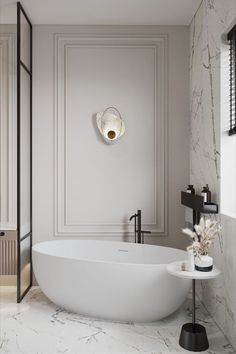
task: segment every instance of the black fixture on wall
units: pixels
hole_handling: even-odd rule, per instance
[[[17,301],[19,304],[32,285],[32,25],[20,2],[17,2]],[[22,72],[26,74],[25,78],[27,78],[29,85],[28,107],[26,112],[23,111],[26,107],[22,105],[22,100],[23,94],[21,85],[23,81]],[[23,187],[28,188],[28,198],[26,200],[22,186],[25,181],[22,178],[22,173],[25,167],[22,162],[24,157],[25,161],[29,155],[28,166],[29,170],[28,173],[29,185]],[[24,62],[25,56],[23,56],[22,45],[23,40],[28,36],[22,37],[22,26],[29,35],[27,46],[29,47],[28,56],[28,62]],[[22,149],[22,144],[27,142],[23,136],[24,122],[29,116],[29,118],[27,129],[25,133],[29,134],[28,139],[29,143],[28,144],[27,149]],[[29,211],[27,222],[22,219],[22,209],[26,205]],[[25,230],[22,229],[23,224],[22,220],[27,225]]]
[[[230,73],[230,120],[229,135],[233,135],[236,134],[236,24],[230,31],[227,36],[230,46],[230,57],[229,61]]]
[[[218,212],[218,205],[214,203],[204,203],[204,197],[200,195],[192,194],[185,192],[181,191],[181,204],[192,209],[193,213],[193,225],[198,224],[200,220],[201,214],[217,214]]]

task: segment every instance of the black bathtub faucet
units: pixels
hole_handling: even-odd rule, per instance
[[[135,221],[134,226],[135,239],[135,243],[145,244],[144,243],[144,234],[149,234],[152,232],[150,231],[146,231],[142,230],[141,219],[141,210],[137,210],[137,213],[133,214],[129,219],[130,222],[134,217]]]

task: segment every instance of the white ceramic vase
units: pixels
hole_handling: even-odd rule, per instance
[[[207,272],[212,270],[213,268],[213,258],[208,255],[200,255],[195,257],[195,269],[199,271]]]

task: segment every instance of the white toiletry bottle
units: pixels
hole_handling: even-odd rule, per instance
[[[192,249],[187,249],[188,257],[188,272],[189,270],[191,272],[195,270],[195,265],[194,254]]]

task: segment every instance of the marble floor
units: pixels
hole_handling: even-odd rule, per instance
[[[20,305],[15,303],[15,287],[0,287],[0,353],[54,354],[59,353],[73,354],[84,353],[119,353],[123,354],[132,352],[156,354],[169,353],[189,353],[178,346],[178,341],[181,325],[190,320],[191,313],[189,300],[174,314],[163,320],[153,323],[140,324],[136,323],[121,323],[105,321],[89,318],[68,312],[58,307],[45,297],[38,287],[33,287]],[[205,353],[212,354],[236,353],[205,309],[198,303],[197,318],[207,329],[210,347]]]

